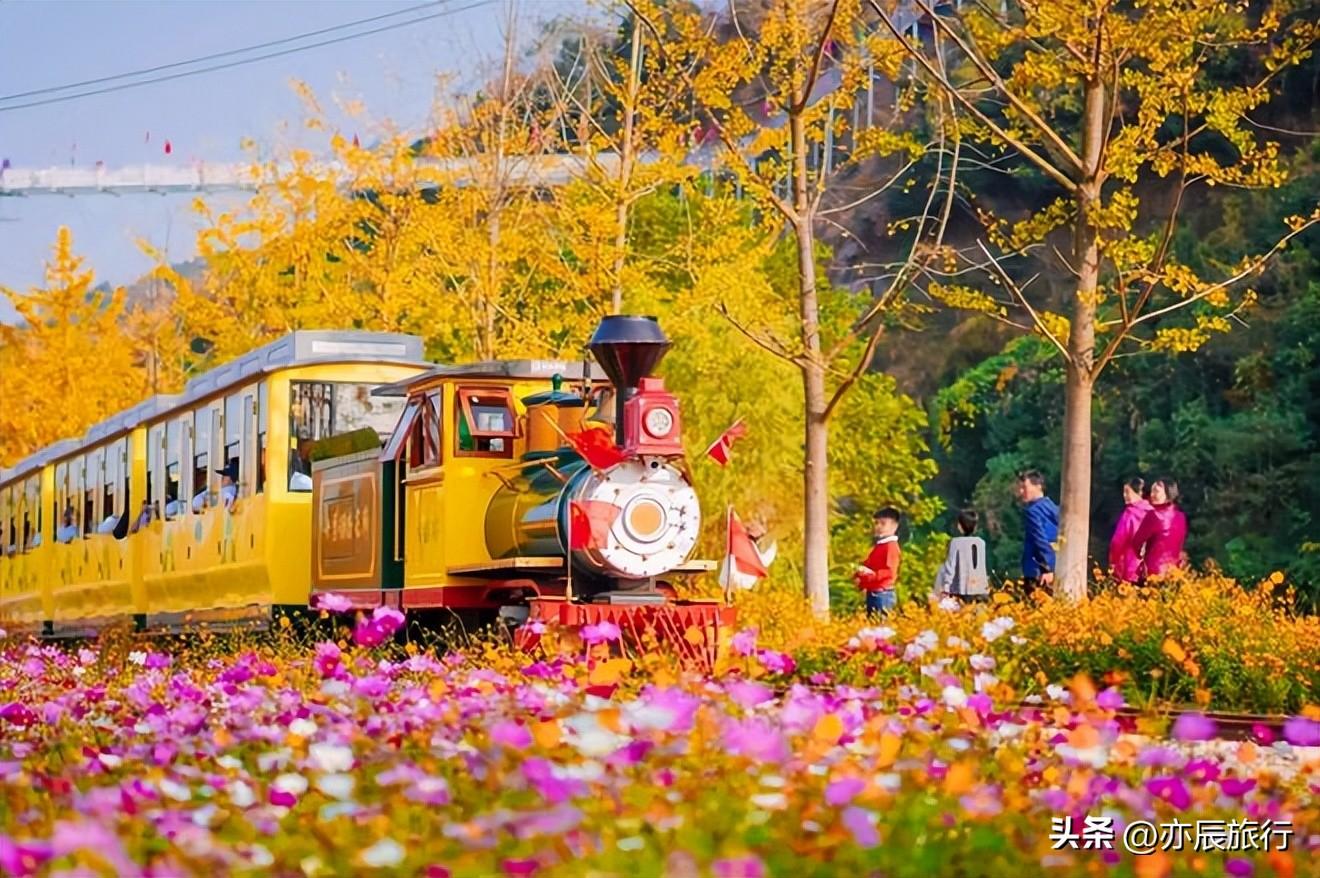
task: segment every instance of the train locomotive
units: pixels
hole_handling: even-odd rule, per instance
[[[421,618],[457,619],[467,626],[483,626],[499,619],[518,627],[524,643],[534,641],[537,621],[571,625],[610,621],[636,637],[649,630],[709,653],[733,612],[715,602],[679,601],[673,588],[674,578],[713,569],[714,563],[690,560],[701,526],[700,505],[684,460],[679,401],[652,372],[671,345],[653,317],[613,316],[603,319],[588,347],[597,362],[502,361],[438,367],[377,389],[376,395],[407,399],[403,416],[383,449],[335,449],[333,439],[313,466],[314,532],[312,592],[334,592],[367,606],[393,602]],[[599,454],[583,444],[593,438]]]
[[[0,472],[0,628],[49,636],[81,636],[126,621],[140,631],[183,630],[202,621],[214,627],[271,624],[278,616],[315,610],[330,592],[362,609],[395,606],[424,624],[457,621],[470,628],[504,620],[525,645],[534,642],[543,622],[571,626],[611,621],[627,636],[660,635],[703,661],[710,658],[734,611],[715,601],[679,601],[672,584],[680,577],[714,569],[713,562],[692,560],[702,518],[681,445],[679,402],[651,372],[671,345],[653,318],[614,315],[603,320],[588,345],[597,362],[515,359],[443,366],[421,361],[421,339],[399,334],[300,330],[190,380],[181,394],[151,398]],[[582,441],[596,439],[598,455]]]

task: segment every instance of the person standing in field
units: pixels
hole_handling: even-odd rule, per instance
[[[1140,579],[1141,558],[1135,538],[1137,531],[1151,509],[1151,505],[1143,496],[1144,480],[1135,476],[1125,482],[1122,489],[1125,506],[1112,535],[1109,551],[1109,571],[1111,576],[1122,582],[1134,583]]]
[[[1044,476],[1038,470],[1029,470],[1019,474],[1017,482],[1017,494],[1023,505],[1024,531],[1024,543],[1022,559],[1023,582],[1028,588],[1053,585],[1056,560],[1055,544],[1058,540],[1059,510],[1056,504],[1045,495],[1046,487]]]
[[[1142,521],[1132,539],[1142,556],[1143,578],[1157,576],[1170,569],[1185,566],[1186,560],[1184,545],[1187,533],[1186,516],[1178,505],[1179,491],[1177,483],[1169,478],[1162,478],[1152,483],[1150,493],[1151,510]]]
[[[886,506],[875,512],[873,532],[875,540],[874,547],[864,563],[856,568],[855,579],[865,596],[865,605],[868,616],[887,613],[896,607],[896,584],[901,555],[897,534],[901,516],[897,509]]]
[[[950,541],[945,561],[937,572],[933,594],[936,599],[950,595],[964,602],[982,599],[989,593],[985,541],[974,534],[978,524],[978,515],[975,510],[965,509],[958,513],[956,523],[959,534]]]

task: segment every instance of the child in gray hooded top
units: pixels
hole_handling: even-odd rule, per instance
[[[960,512],[957,517],[957,525],[960,535],[950,541],[946,557],[937,574],[932,595],[937,599],[949,595],[962,599],[983,597],[988,594],[988,585],[986,545],[983,539],[974,535],[978,522],[978,514],[973,510],[967,509]]]

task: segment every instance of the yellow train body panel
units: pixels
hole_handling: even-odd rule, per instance
[[[0,474],[0,629],[73,633],[122,621],[170,625],[209,614],[266,617],[274,605],[306,605],[311,586],[311,493],[292,489],[290,468],[310,437],[294,436],[295,408],[310,432],[335,430],[335,405],[349,399],[360,405],[371,388],[422,372],[420,339],[375,333],[298,332],[190,382],[184,396],[152,400],[94,428],[80,440],[65,440]],[[206,495],[207,505],[195,513],[187,496],[176,496],[177,513],[169,516],[166,485]],[[239,467],[234,499],[226,505],[216,462]],[[78,533],[68,542],[58,540],[62,517],[72,509]],[[146,500],[141,526],[120,534],[97,532],[117,520],[121,530],[137,521]],[[261,482],[243,467],[265,475]]]

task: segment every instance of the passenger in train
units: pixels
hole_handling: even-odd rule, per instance
[[[221,477],[220,504],[226,508],[232,505],[237,496],[238,461],[230,461],[223,469],[215,470]],[[192,508],[194,512],[199,512],[210,506],[208,490],[204,487],[192,500]]]
[[[305,439],[299,441],[297,449],[290,457],[290,471],[289,491],[310,492],[313,488],[313,481],[310,475],[310,448],[313,441]]]
[[[131,526],[130,533],[135,533],[141,529],[149,525],[153,517],[152,507],[148,500],[144,499],[138,515]]]
[[[229,508],[237,498],[237,483],[239,472],[238,460],[230,460],[223,469],[215,471],[221,476],[221,489],[220,494],[222,506]]]
[[[119,517],[112,512],[96,527],[96,534],[113,534],[119,521]]]
[[[166,491],[165,517],[167,520],[175,517],[179,512],[180,505],[177,497],[178,493],[178,482],[173,480],[168,483]]]
[[[64,511],[62,526],[57,531],[57,542],[66,543],[72,542],[79,534],[78,527],[75,518],[75,511],[73,505],[69,504]]]

